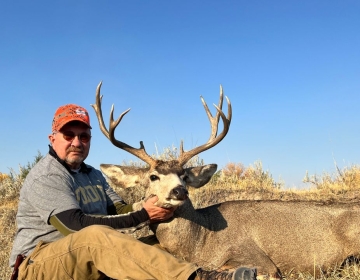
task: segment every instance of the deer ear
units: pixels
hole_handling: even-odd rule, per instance
[[[146,168],[141,168],[125,166],[106,164],[101,164],[100,167],[101,170],[109,180],[111,184],[117,187],[126,188],[138,186],[141,182],[147,170]]]
[[[215,172],[216,172],[217,166],[216,164],[208,164],[210,165],[199,166],[195,167],[185,168],[185,170],[188,176],[187,185],[196,188],[202,187],[204,185],[209,182],[209,181]]]

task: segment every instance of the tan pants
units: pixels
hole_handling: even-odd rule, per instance
[[[52,279],[56,280],[69,279],[82,280],[103,279],[105,275],[114,279],[134,279],[138,280],[147,279],[188,279],[191,274],[198,268],[194,265],[177,259],[165,251],[143,243],[131,237],[121,233],[109,227],[103,226],[89,226],[78,232],[69,235],[57,241],[46,244],[40,242],[32,253],[23,262],[19,269],[19,280],[27,279],[46,280]]]

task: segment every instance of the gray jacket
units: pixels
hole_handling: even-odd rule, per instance
[[[30,254],[40,240],[47,242],[52,242],[64,237],[61,233],[52,226],[49,222],[50,217],[64,211],[72,209],[81,209],[85,214],[103,215],[107,215],[107,207],[121,201],[121,199],[108,184],[100,171],[88,165],[83,164],[81,172],[72,174],[52,155],[48,154],[39,161],[31,170],[27,176],[21,189],[16,221],[18,227],[9,262],[10,266],[14,265],[17,254]]]

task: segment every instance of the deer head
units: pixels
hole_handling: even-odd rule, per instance
[[[140,140],[140,148],[135,148],[115,138],[115,130],[124,116],[131,110],[129,109],[123,112],[116,121],[113,117],[114,105],[111,107],[110,116],[109,130],[104,124],[101,106],[102,97],[100,93],[102,82],[100,82],[96,90],[96,104],[91,105],[94,109],[102,132],[110,141],[113,145],[139,158],[147,164],[148,168],[140,168],[107,164],[101,164],[100,167],[102,171],[107,177],[112,185],[119,186],[123,188],[134,187],[141,185],[146,187],[145,197],[154,194],[158,196],[157,206],[166,208],[177,207],[185,202],[188,194],[187,187],[199,188],[207,183],[215,172],[217,168],[216,164],[185,168],[183,167],[191,158],[200,153],[217,145],[226,135],[229,129],[232,115],[231,103],[227,97],[225,97],[228,105],[227,116],[222,112],[223,96],[223,90],[220,85],[220,100],[218,106],[214,105],[217,111],[215,116],[213,117],[204,99],[200,97],[211,125],[211,133],[207,142],[189,151],[184,151],[182,140],[180,146],[180,153],[178,159],[165,161],[154,158],[147,154],[143,142]],[[218,135],[218,127],[220,116],[223,122],[223,131]]]

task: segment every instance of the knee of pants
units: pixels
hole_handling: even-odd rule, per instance
[[[111,227],[99,225],[93,225],[85,228],[74,234],[72,241],[77,242],[84,244],[99,244],[102,246],[114,247],[116,244],[121,244],[118,242],[125,241],[127,242],[134,241],[135,239],[122,233]]]
[[[116,230],[108,226],[98,225],[92,225],[87,227],[86,227],[78,232],[82,239],[83,238],[84,238],[83,241],[90,237],[92,239],[98,239],[96,238],[103,239],[109,232],[112,233],[116,232]]]

